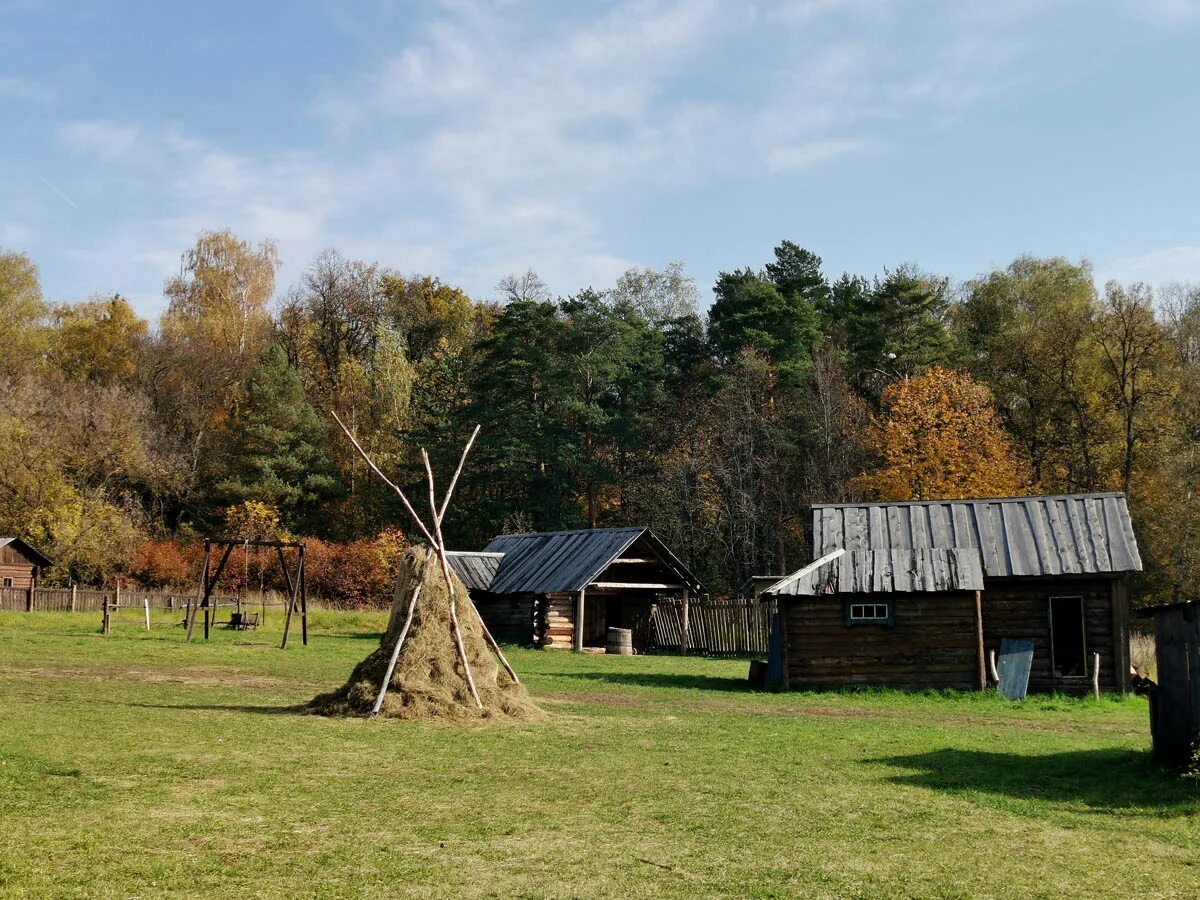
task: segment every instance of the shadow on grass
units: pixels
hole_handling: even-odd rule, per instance
[[[276,705],[222,704],[187,703],[183,704],[132,703],[128,706],[149,709],[167,709],[193,711],[215,711],[249,713],[268,715],[306,714],[306,710],[303,705],[280,706]]]
[[[557,678],[583,679],[605,683],[668,688],[677,688],[733,692],[749,692],[753,690],[746,678],[712,676],[693,674],[598,672],[561,672],[545,673]]]
[[[1121,749],[1086,750],[1036,755],[980,751],[948,748],[925,753],[863,760],[914,771],[889,778],[892,783],[917,786],[949,793],[984,793],[1026,801],[1044,801],[1052,803],[1081,803],[1097,812],[1144,811],[1158,816],[1194,814],[1200,795],[1200,781],[1172,777],[1157,765],[1150,752]]]

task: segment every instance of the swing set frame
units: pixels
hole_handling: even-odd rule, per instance
[[[287,649],[293,613],[298,611],[300,616],[302,644],[307,646],[307,602],[305,580],[305,545],[301,542],[223,538],[205,538],[205,553],[197,597],[188,606],[185,641],[190,643],[198,612],[204,610],[204,639],[209,640],[211,626],[215,624],[215,608],[211,602],[213,593],[226,566],[234,547],[259,547],[274,548],[287,585],[288,599],[281,650]],[[222,554],[214,572],[210,571],[215,549]],[[294,550],[295,569],[290,568],[285,550]]]

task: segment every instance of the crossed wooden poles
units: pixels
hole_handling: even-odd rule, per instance
[[[331,415],[374,473],[397,494],[407,512],[437,554],[448,591],[452,632],[458,657],[476,709],[483,708],[463,643],[457,613],[456,593],[447,558],[441,525],[469,452],[480,430],[480,426],[476,426],[464,448],[457,467],[440,505],[436,502],[436,492],[433,472],[427,452],[422,447],[421,454],[428,481],[429,504],[433,527],[428,529],[400,487],[390,480],[378,467],[336,413],[331,410]],[[381,708],[404,642],[412,622],[420,592],[419,583],[414,589],[409,604],[406,620],[395,645],[371,714],[373,719]],[[520,684],[519,679],[481,617],[478,618],[486,642],[515,684]]]

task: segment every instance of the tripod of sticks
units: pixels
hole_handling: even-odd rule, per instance
[[[450,572],[441,525],[469,452],[480,430],[480,426],[476,426],[463,450],[457,467],[441,503],[437,503],[434,476],[429,457],[425,449],[420,449],[427,477],[432,528],[426,526],[400,487],[393,482],[381,471],[337,414],[331,410],[331,415],[373,472],[397,494],[407,512],[437,555],[448,592],[452,635],[470,693],[477,709],[483,708],[462,640],[457,611],[455,584]],[[409,604],[405,623],[396,642],[371,714],[372,719],[379,713],[403,645],[413,619],[420,592],[419,583],[413,591]],[[480,616],[480,623],[485,641],[515,684],[520,684],[519,679]]]

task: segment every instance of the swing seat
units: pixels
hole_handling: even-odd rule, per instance
[[[259,613],[246,613],[232,612],[230,618],[228,625],[231,629],[240,630],[256,629],[259,622]]]

